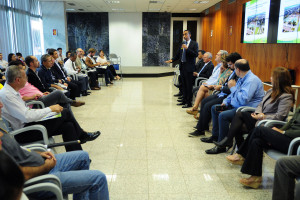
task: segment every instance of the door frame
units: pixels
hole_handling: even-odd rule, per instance
[[[197,21],[197,34],[196,41],[198,44],[200,50],[202,47],[202,26],[200,17],[171,17],[171,22],[170,39],[170,58],[174,58],[172,57],[174,56],[172,50],[173,52],[173,21],[183,21],[183,30],[186,30],[187,28],[187,21]]]

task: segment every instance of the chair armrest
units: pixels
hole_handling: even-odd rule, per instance
[[[43,175],[32,178],[26,181],[24,184],[25,187],[38,183],[48,182],[50,181],[57,185],[60,189],[62,188],[61,183],[58,177],[54,175],[50,174],[45,174],[47,175]]]
[[[291,142],[289,146],[288,153],[287,155],[289,156],[293,154],[293,149],[294,151],[295,146],[300,144],[300,137],[296,137],[298,138],[294,138]],[[299,150],[299,149],[300,148],[296,149]]]
[[[27,145],[23,146],[23,147],[36,151],[46,152],[47,150],[47,145],[35,143],[33,144]]]
[[[195,80],[195,87],[199,86],[200,84],[199,85],[200,81],[208,80],[206,79],[208,78],[201,77],[197,77]],[[199,83],[198,84],[198,82],[199,82]]]
[[[62,190],[56,185],[52,183],[37,183],[39,184],[32,185],[24,188],[23,191],[26,195],[28,195],[32,193],[39,192],[44,192],[46,191],[51,192],[55,195],[57,200],[63,200]]]
[[[243,111],[241,110],[248,108],[252,108],[248,106],[243,106],[239,107],[236,111],[237,112]]]
[[[44,142],[47,146],[49,143],[49,141],[47,131],[45,127],[41,125],[34,125],[26,127],[13,131],[12,131],[8,133],[15,137],[17,135],[24,132],[32,130],[36,130],[41,132],[43,139]]]
[[[282,125],[282,126],[286,124],[287,122],[276,120],[261,120],[264,121],[265,125],[263,126],[271,128],[276,125]]]
[[[299,157],[300,153],[300,145],[297,150],[297,154]]]
[[[256,108],[250,107],[246,107],[242,109],[241,112],[254,112]]]
[[[40,101],[35,101],[34,100],[26,102],[26,106],[33,105],[38,105],[42,107],[40,108],[45,108],[44,103]]]

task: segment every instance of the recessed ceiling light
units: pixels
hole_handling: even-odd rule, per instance
[[[68,5],[75,6],[75,4],[73,3],[68,3]]]
[[[112,8],[113,11],[124,11],[124,9],[120,8]]]
[[[120,3],[120,1],[106,1],[106,3],[115,4]]]
[[[198,1],[194,1],[195,4],[206,3],[210,2],[208,1],[202,1],[196,0]]]
[[[165,2],[161,1],[151,1],[153,0],[149,1],[149,3],[156,4],[163,4]]]
[[[75,9],[66,9],[66,11],[75,11]]]
[[[185,8],[185,10],[187,10],[194,11],[198,9],[194,8]]]
[[[160,11],[160,9],[158,9],[150,8],[149,11]]]

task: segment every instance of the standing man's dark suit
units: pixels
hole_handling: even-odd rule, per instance
[[[170,60],[167,62],[173,62],[177,60],[181,60],[179,68],[181,75],[183,87],[183,103],[180,105],[184,105],[183,108],[191,107],[192,106],[191,101],[192,103],[192,90],[194,78],[192,73],[196,71],[195,66],[196,58],[198,55],[198,43],[189,39],[191,35],[189,31],[184,31],[183,36],[184,34],[184,42],[181,47],[178,51],[175,57],[174,57]]]

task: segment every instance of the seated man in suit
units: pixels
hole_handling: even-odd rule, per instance
[[[98,73],[96,71],[90,70],[88,71],[87,71],[88,77],[89,75],[90,86],[92,90],[99,90],[102,88],[99,86],[98,79]],[[79,48],[76,50],[77,56],[75,63],[76,67],[81,70],[81,69],[84,70],[88,70],[88,69],[83,58],[84,56],[84,51],[80,48]]]
[[[48,53],[54,60],[53,67],[52,65],[51,71],[56,80],[61,83],[66,83],[68,86],[69,91],[70,89],[70,98],[74,100],[75,100],[76,97],[80,97],[82,85],[81,84],[79,81],[73,80],[69,77],[68,78],[67,74],[63,68],[56,60],[58,56],[56,49],[50,49],[49,48]]]
[[[244,59],[236,60],[235,67],[236,68],[235,72],[239,79],[237,82],[231,79],[228,83],[228,87],[231,89],[231,94],[224,99],[222,105],[216,105],[212,106],[211,111],[213,121],[213,125],[212,136],[208,138],[202,138],[201,141],[206,142],[220,141],[227,135],[229,128],[230,124],[236,113],[237,108],[244,106],[257,107],[262,100],[264,96],[264,90],[262,82],[258,77],[251,72],[250,67],[248,61]],[[226,148],[216,146],[211,149],[206,150],[206,154],[216,154],[226,152]],[[225,111],[220,112],[215,108],[218,106],[223,106]]]
[[[52,78],[52,74],[50,70],[48,70],[52,67],[52,63],[50,55],[46,54],[41,57],[42,63],[41,68],[39,68],[39,63],[36,57],[32,56],[27,56],[25,60],[26,63],[29,68],[28,67],[27,73],[28,81],[31,85],[36,87],[39,91],[45,94],[49,94],[49,91],[51,91],[50,87],[53,87],[57,89],[54,93],[51,97],[56,96],[55,98],[50,101],[48,100],[51,99],[47,97],[48,101],[43,103],[50,103],[47,105],[52,105],[58,103],[58,102],[55,103],[53,102],[60,98],[59,102],[64,103],[61,100],[65,102],[67,101],[69,102],[65,95],[66,94],[62,95],[64,89],[59,86],[55,84]],[[71,105],[77,107],[84,105],[86,103],[80,101],[72,100],[72,101]],[[58,91],[60,92],[55,92]]]
[[[16,196],[21,195],[24,180],[26,181],[32,178],[47,174],[51,174],[57,176],[61,182],[63,195],[72,194],[74,199],[108,200],[109,196],[107,182],[105,174],[97,170],[89,170],[90,164],[91,161],[87,152],[83,151],[78,151],[70,152],[54,155],[49,151],[41,152],[32,151],[21,146],[12,138],[6,133],[0,132],[0,159],[4,156],[5,160],[1,159],[0,175],[3,164],[7,164],[14,161],[17,164],[11,163],[11,169],[6,171],[15,172],[15,175],[11,179],[9,183],[1,184],[0,198],[8,200],[8,195],[14,197],[10,199],[17,199]],[[53,193],[33,193],[31,198],[38,199],[48,199],[52,197]],[[2,189],[12,185],[12,182],[15,190],[6,190],[5,198],[2,198]],[[5,175],[0,177],[0,183],[2,183],[1,178],[6,178]],[[1,115],[1,109],[2,105],[0,103],[0,117]],[[8,160],[9,156],[13,160]],[[13,182],[15,178],[19,178]]]
[[[196,126],[196,130],[190,133],[190,136],[196,136],[205,135],[205,130],[209,130],[209,123],[211,119],[211,108],[213,105],[222,103],[223,101],[231,92],[228,86],[228,82],[229,80],[233,80],[237,81],[238,77],[235,73],[234,69],[236,69],[234,65],[236,61],[242,58],[239,53],[233,52],[235,53],[232,53],[226,57],[226,60],[228,64],[233,71],[229,77],[226,81],[221,87],[219,86],[215,86],[215,90],[220,91],[218,92],[220,93],[211,95],[205,98],[201,103],[200,116],[198,122]],[[199,112],[197,111],[196,111],[195,115]]]
[[[195,77],[198,77],[209,78],[211,75],[214,68],[214,66],[212,62],[211,63],[212,55],[210,52],[206,52],[208,53],[204,53],[204,54],[198,62],[197,61],[196,68],[196,72],[193,73],[194,78]],[[199,55],[202,55],[201,50],[199,51]],[[198,57],[199,59],[199,56]]]
[[[63,139],[66,143],[66,141],[72,141],[80,139],[82,143],[96,139],[100,135],[100,131],[89,133],[82,129],[74,117],[68,109],[64,109],[58,105],[53,105],[49,107],[42,109],[29,109],[25,104],[20,95],[19,90],[24,87],[27,81],[27,77],[23,67],[14,65],[9,67],[6,73],[7,82],[4,87],[4,88],[0,90],[0,100],[4,106],[2,110],[2,117],[6,119],[11,125],[13,130],[17,130],[17,129],[32,125],[39,124],[44,125],[47,130],[49,136],[57,135],[62,134]],[[28,131],[24,133],[16,136],[15,139],[21,143],[27,143],[43,139],[41,135],[38,131]],[[82,150],[81,144],[79,144],[65,146],[67,151]],[[61,116],[52,119],[44,120],[42,119],[48,115],[53,115],[56,113],[61,113]]]
[[[75,61],[77,57],[77,55],[76,54],[72,52],[70,55],[70,58],[66,61],[64,65],[64,69],[66,70],[68,76],[69,75],[77,76],[78,80],[81,84],[81,92],[83,96],[86,96],[90,94],[91,93],[87,92],[89,86],[88,83],[88,76],[84,74],[79,74],[79,70],[76,68]]]

